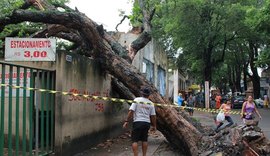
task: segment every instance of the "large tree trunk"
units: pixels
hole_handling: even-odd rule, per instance
[[[247,74],[248,68],[246,64],[247,63],[244,63],[243,68],[243,79],[244,87],[244,91],[247,91]]]
[[[235,76],[236,80],[235,78],[235,84],[236,90],[242,92],[241,85],[241,71],[240,67],[242,66],[238,65],[240,66],[236,66],[235,69]]]
[[[260,98],[260,76],[259,78],[257,67],[255,66],[255,62],[258,55],[258,49],[256,45],[256,44],[251,41],[249,41],[249,45],[250,51],[249,49],[250,64],[250,68],[252,72],[252,75],[250,75],[252,81],[253,87],[253,91],[254,99],[256,99]]]
[[[56,24],[63,25],[67,28],[74,30],[77,30],[79,35],[87,45],[84,46],[89,49],[85,53],[86,56],[92,56],[102,61],[103,68],[126,86],[134,95],[139,96],[140,90],[142,86],[148,86],[152,92],[150,99],[155,103],[159,103],[160,105],[156,106],[158,128],[165,136],[169,141],[184,151],[188,155],[198,155],[198,142],[201,138],[201,133],[191,124],[180,115],[175,108],[162,105],[169,101],[165,101],[157,91],[157,89],[149,83],[146,79],[137,69],[122,58],[115,54],[107,38],[105,40],[106,33],[94,22],[83,14],[76,12],[63,13],[54,11],[45,11],[41,12],[22,10],[17,10],[10,16],[0,20],[0,32],[6,25],[19,23],[24,21],[41,22],[51,24]]]
[[[49,34],[69,39],[78,44],[81,44],[79,47],[83,48],[83,54],[86,56],[91,56],[101,61],[104,69],[114,77],[112,83],[113,89],[117,91],[119,96],[132,99],[136,96],[139,96],[140,90],[142,86],[148,86],[152,92],[150,99],[157,104],[156,105],[158,128],[172,144],[176,145],[180,149],[182,149],[185,155],[191,155],[196,156],[200,154],[205,155],[209,155],[209,151],[231,151],[231,149],[228,150],[228,138],[231,138],[231,133],[226,132],[222,132],[212,137],[206,135],[202,138],[202,133],[197,130],[204,129],[201,127],[197,129],[193,126],[192,121],[183,111],[178,112],[172,105],[166,105],[167,101],[162,98],[155,87],[151,85],[141,73],[124,59],[117,55],[125,50],[105,32],[101,26],[99,26],[83,14],[79,12],[71,10],[67,12],[49,11],[44,11],[42,6],[38,5],[43,10],[42,12],[21,10],[14,11],[12,15],[0,18],[0,32],[4,29],[6,25],[15,24],[26,21],[35,22],[40,22],[48,24],[57,24],[55,25],[51,25],[48,29],[35,34],[36,36],[44,34]],[[235,148],[237,144],[242,147],[241,141],[236,141],[239,139],[230,141],[233,143],[230,147]],[[261,144],[266,150],[259,150],[267,154],[269,147]],[[227,134],[225,142],[220,135],[225,135]],[[234,152],[239,153],[238,149],[243,150],[237,147]],[[210,72],[205,71],[211,76],[211,69]],[[211,81],[211,77],[205,79]],[[217,143],[212,143],[215,141],[221,141]],[[220,148],[225,147],[224,150]],[[266,142],[268,146],[270,144]],[[58,30],[55,29],[57,26]],[[253,134],[251,137],[254,138]],[[243,128],[249,130],[251,129]],[[265,141],[260,138],[260,140]]]
[[[198,155],[197,143],[196,139],[200,139],[201,136],[197,129],[183,118],[183,117],[179,115],[175,108],[166,106],[165,107],[161,106],[156,107],[157,114],[158,128],[165,136],[170,142],[176,145],[181,148],[185,149],[186,154],[193,155]],[[156,103],[163,104],[168,102],[163,99],[157,91],[146,79],[143,75],[139,73],[137,69],[125,61],[121,58],[112,54],[109,50],[101,54],[106,63],[104,64],[104,68],[116,77],[128,87],[130,91],[131,91],[137,96],[139,96],[140,90],[142,86],[149,86],[152,92],[151,97],[150,95],[150,100]]]

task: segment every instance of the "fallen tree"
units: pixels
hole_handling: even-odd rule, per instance
[[[115,78],[113,82],[118,91],[121,92],[122,98],[131,98],[135,96],[140,96],[139,94],[142,86],[148,86],[152,93],[149,99],[156,103],[165,104],[169,103],[160,95],[155,87],[151,85],[141,73],[133,66],[129,62],[140,48],[149,42],[149,38],[145,39],[143,36],[149,37],[148,33],[144,31],[142,36],[135,42],[133,42],[133,51],[128,60],[119,56],[120,53],[129,53],[104,30],[102,26],[98,25],[93,21],[83,14],[76,10],[73,10],[63,5],[57,5],[48,7],[48,3],[39,3],[39,1],[27,1],[26,3],[31,5],[23,5],[22,9],[14,10],[12,14],[4,17],[0,19],[0,33],[7,26],[11,24],[16,24],[27,21],[36,23],[40,22],[48,25],[46,28],[33,34],[32,37],[47,37],[54,36],[74,42],[76,46],[73,50],[80,49],[80,54],[98,59],[102,62],[103,69],[105,70]],[[202,134],[190,121],[189,117],[179,113],[174,107],[156,106],[158,129],[167,139],[172,144],[183,150],[183,153],[194,156],[204,152],[206,146],[200,146],[203,141],[206,145],[210,144],[202,135]],[[33,4],[41,11],[27,10]],[[56,7],[60,7],[66,10],[65,12],[60,12],[53,8]]]
[[[22,9],[14,10],[12,14],[1,19],[0,20],[0,31],[2,31],[7,25],[20,23],[25,21],[46,23],[44,24],[50,24],[47,28],[33,35],[33,37],[39,36],[40,37],[45,37],[49,35],[54,36],[62,37],[65,39],[71,39],[80,46],[83,50],[82,54],[89,57],[93,57],[102,61],[103,68],[126,86],[133,95],[140,96],[139,94],[142,86],[148,86],[152,92],[150,99],[154,102],[164,104],[169,102],[164,100],[155,87],[151,85],[139,71],[126,60],[118,56],[119,50],[113,46],[122,47],[113,40],[102,27],[98,25],[93,21],[83,14],[77,11],[71,9],[65,6],[64,8],[69,10],[66,12],[60,12],[54,9],[39,11],[35,11]],[[198,150],[197,142],[201,137],[199,131],[191,124],[182,117],[178,113],[174,108],[160,106],[156,108],[157,113],[158,129],[165,135],[168,140],[185,151],[189,155],[198,155]],[[79,44],[80,41],[83,44]]]

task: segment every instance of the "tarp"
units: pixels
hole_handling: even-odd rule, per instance
[[[200,90],[200,86],[198,85],[194,84],[190,86],[189,89],[192,90]]]

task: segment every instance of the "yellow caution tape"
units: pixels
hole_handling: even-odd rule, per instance
[[[220,111],[225,112],[227,111],[218,109],[204,108],[195,107],[181,106],[174,106],[176,107],[180,107],[182,109],[191,109],[203,112],[215,113],[219,113]],[[231,113],[229,114],[242,114],[240,113],[242,112],[238,111],[231,110],[227,112]],[[177,105],[177,103],[173,103],[176,105]]]
[[[1,84],[0,86],[3,87],[11,87],[17,89],[24,89],[28,90],[33,91],[45,92],[53,94],[59,93],[63,95],[67,95],[78,96],[86,98],[91,98],[97,100],[101,100],[117,102],[125,103],[137,103],[136,101],[124,99],[115,98],[100,96],[93,96],[85,94],[81,94],[70,92],[60,91],[44,89],[37,88],[33,88],[20,86],[5,84]],[[182,109],[191,109],[199,111],[213,113],[217,113],[221,111],[222,110],[217,109],[205,108],[192,107],[184,106],[178,106],[178,104],[177,103],[171,104],[162,104],[156,103],[138,102],[141,104],[152,104],[156,106],[174,107]],[[241,112],[239,111],[230,111],[230,114],[241,114]]]

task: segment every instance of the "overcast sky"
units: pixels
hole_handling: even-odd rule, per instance
[[[114,31],[117,24],[121,21],[122,17],[119,16],[120,13],[118,9],[123,10],[129,15],[131,11],[132,5],[129,1],[131,0],[70,0],[69,6],[74,9],[75,7],[76,6],[80,12],[81,12],[85,13],[88,17],[94,21],[99,24],[103,24],[104,28],[108,31]],[[125,18],[125,22],[118,27],[118,30],[121,31],[127,32],[129,29],[129,21]]]

